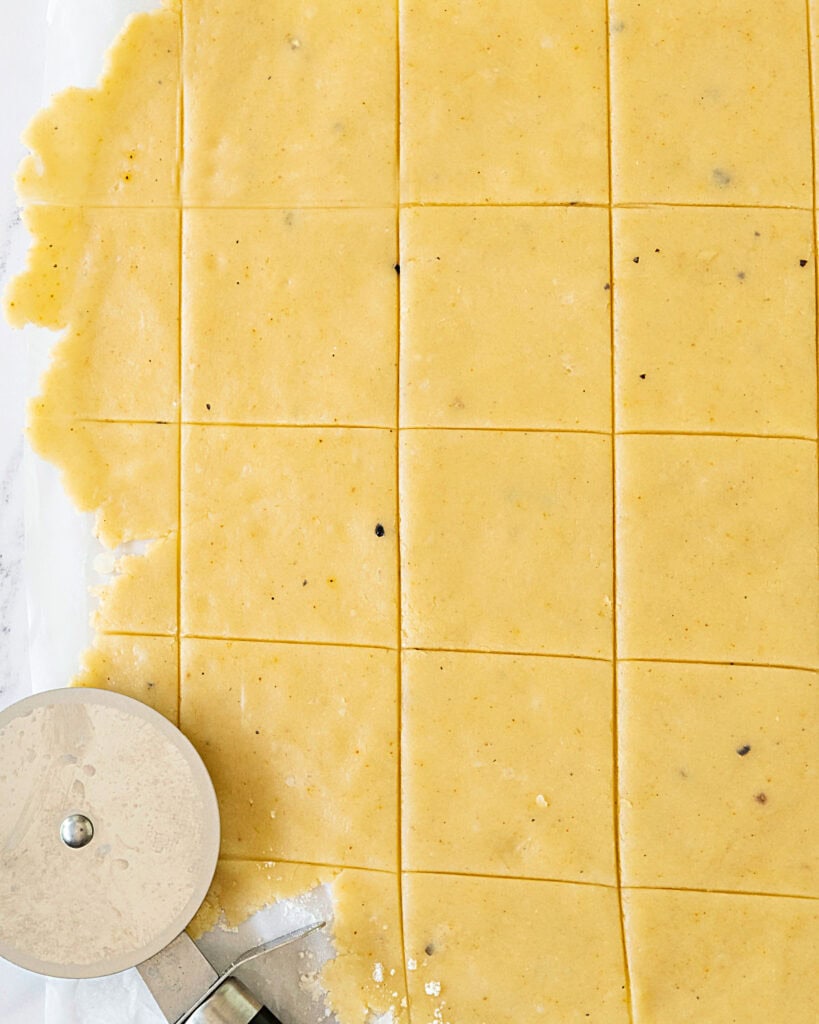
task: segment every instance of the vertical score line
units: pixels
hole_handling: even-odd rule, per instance
[[[401,290],[402,253],[401,240],[401,23],[401,0],[396,0],[395,11],[396,60],[395,77],[395,162],[396,298],[395,445],[395,501],[397,580],[397,669],[396,690],[397,712],[397,897],[403,982],[407,1005],[405,1017],[410,1020],[409,992],[404,909],[403,839],[403,728],[402,587],[401,518],[400,484],[401,366],[401,321],[402,317]]]
[[[819,488],[819,255],[816,250],[819,237],[817,229],[817,138],[816,99],[814,87],[815,57],[813,46],[814,28],[812,14],[812,0],[806,0],[806,31],[808,90],[810,105],[810,143],[811,161],[812,229],[814,272],[814,349],[817,373],[817,419],[816,423],[817,437],[817,487]],[[819,489],[816,498],[819,502]],[[816,566],[819,570],[819,559]]]
[[[177,698],[177,725],[181,727],[182,675],[181,620],[182,525],[182,456],[183,420],[182,397],[183,346],[183,255],[184,221],[183,186],[185,113],[184,108],[184,5],[179,6],[179,72],[177,169],[178,229],[178,293],[177,297],[178,335],[177,370],[177,477],[178,507],[177,511],[176,620]]]
[[[611,440],[611,486],[612,508],[611,532],[612,562],[612,801],[614,852],[620,933],[624,975],[625,996],[629,1021],[633,1024],[634,1014],[623,899],[620,844],[619,783],[619,705],[618,638],[617,521],[617,443],[615,293],[613,151],[612,108],[611,0],[606,0],[605,19],[606,89],[607,94],[606,115],[608,194],[609,289]]]

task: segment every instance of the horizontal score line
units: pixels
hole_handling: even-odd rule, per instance
[[[338,864],[329,862],[317,861],[297,860],[273,856],[267,857],[256,857],[227,854],[220,854],[219,860],[232,863],[247,863],[262,866],[273,866],[281,864],[333,870],[339,872],[349,870],[362,871],[390,875],[398,878],[398,870],[353,864]]]
[[[817,212],[813,206],[797,204],[772,204],[714,203],[679,201],[649,200],[605,202],[574,200],[501,202],[461,202],[410,200],[390,203],[290,204],[211,204],[189,203],[124,204],[97,202],[54,202],[33,200],[20,205],[20,209],[34,206],[84,210],[197,212],[202,211],[248,212],[283,211],[346,211],[436,209],[512,209],[569,208],[613,210],[676,209],[733,209],[740,210]]]
[[[647,657],[621,657],[615,658],[580,654],[506,649],[429,646],[414,644],[386,645],[333,641],[271,638],[192,633],[135,631],[107,629],[97,631],[98,635],[107,636],[143,637],[171,640],[199,640],[232,643],[261,643],[278,645],[329,647],[389,651],[397,653],[464,654],[580,661],[613,665],[632,664],[657,664],[770,669],[816,673],[817,666],[731,660],[719,660]]]
[[[128,418],[76,417],[58,415],[46,416],[40,418],[54,422],[132,425],[225,428],[236,428],[328,430],[377,430],[389,433],[420,432],[446,432],[511,434],[516,433],[543,434],[574,434],[612,438],[639,436],[654,437],[670,437],[758,439],[817,442],[817,437],[809,435],[722,431],[703,431],[648,429],[617,430],[613,433],[609,430],[568,427],[445,425],[398,425],[339,423],[243,422],[233,421],[159,420]]]
[[[803,900],[813,902],[819,901],[819,896],[813,895],[750,890],[681,886],[649,885],[626,885],[618,886],[615,882],[609,883],[569,878],[557,878],[548,876],[501,874],[489,872],[468,872],[464,871],[402,868],[393,870],[354,864],[340,864],[317,861],[301,861],[273,856],[267,857],[256,857],[226,854],[220,856],[220,860],[235,863],[247,863],[262,866],[281,864],[322,868],[339,871],[352,870],[391,875],[396,879],[400,876],[421,876],[499,881],[543,883],[561,885],[590,887],[616,892],[619,888],[623,893],[640,892],[663,892],[776,899]]]

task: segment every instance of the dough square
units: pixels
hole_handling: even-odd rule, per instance
[[[178,708],[179,680],[177,639],[173,637],[97,634],[92,647],[84,653],[81,672],[71,682],[72,686],[97,688],[116,691],[147,704],[178,726]]]
[[[631,663],[619,665],[619,769],[621,864],[625,885],[750,891],[819,896],[819,818],[809,810],[814,805],[818,779],[815,754],[819,746],[819,690],[814,672],[756,667]]]
[[[816,570],[817,548],[817,496],[815,444],[808,441],[758,438],[626,436],[617,441],[617,540],[619,609],[619,652],[621,657],[753,662],[796,667],[814,667],[817,663],[819,600]]]
[[[402,425],[610,429],[610,337],[609,244],[608,211],[588,208],[453,208],[404,209],[401,224],[401,299]]]
[[[417,874],[404,875],[405,941],[409,967],[410,1011],[413,1020],[518,1024],[522,1021],[582,1021],[588,1018],[602,1024],[625,1024],[629,1020],[625,992],[625,980],[617,892],[612,888],[541,881]]]
[[[616,399],[619,430],[677,430],[707,432],[816,435],[816,386],[813,229],[811,212],[789,210],[656,208],[619,210],[614,212]]]
[[[179,519],[179,427],[175,424],[82,421],[62,418],[54,419],[38,413],[35,408],[28,425],[28,438],[34,450],[41,456],[61,468],[63,487],[80,512],[95,512],[95,533],[106,547],[113,548],[128,541],[162,538],[177,530]]]
[[[580,4],[528,3],[487,5],[470,0],[458,0],[445,6],[415,1],[401,5],[401,194],[404,201],[465,203],[608,201],[607,124],[606,9],[602,0]]]
[[[256,0],[225,0],[216,8],[206,0],[186,0],[184,7],[184,46],[185,158],[183,196],[188,205],[376,205],[396,202],[396,13],[394,2],[362,0],[352,8],[335,4],[305,4],[295,0],[259,4]]]
[[[221,805],[222,855],[395,869],[397,865],[397,654],[391,651],[323,645],[258,643],[182,638],[181,727],[204,757]]]
[[[7,317],[15,327],[28,322],[65,331],[54,347],[34,408],[58,409],[62,416],[133,420],[174,420],[177,415],[179,339],[178,268],[179,213],[175,210],[71,207],[32,205],[26,208],[24,218],[33,238],[26,271],[12,281],[4,297]]]
[[[611,655],[612,536],[611,453],[609,438],[585,434],[436,430],[408,430],[401,433],[400,478],[403,622],[404,646],[581,655],[604,657]]]
[[[258,423],[338,423],[391,426],[395,424],[397,331],[396,218],[394,210],[190,210],[185,213],[183,308],[184,415],[186,420]]]
[[[784,0],[775,4],[750,5],[743,0],[718,0],[705,4],[645,4],[638,0],[614,0],[611,13],[613,197],[616,202],[675,202],[738,205],[812,205],[811,121],[805,4],[799,0]]]
[[[726,1024],[747,1020],[812,1024],[819,1018],[819,987],[816,983],[816,965],[819,954],[819,902],[814,900],[711,893],[624,890],[623,897],[635,1024],[689,1024],[693,1021]]]
[[[190,426],[183,430],[182,560],[182,632],[195,635],[395,646],[397,638],[397,579],[395,435],[389,430],[369,429]]]
[[[587,660],[503,655],[408,651],[403,654],[402,780],[404,845],[403,862],[405,869],[616,883],[613,818],[612,665]]]

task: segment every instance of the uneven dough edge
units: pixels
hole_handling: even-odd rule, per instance
[[[176,619],[176,551],[178,520],[178,401],[166,401],[159,420],[112,420],[81,415],[98,378],[82,378],[89,368],[111,379],[120,369],[115,353],[94,351],[94,331],[72,332],[74,318],[88,296],[83,272],[104,256],[96,239],[80,237],[77,225],[85,210],[106,209],[113,219],[149,207],[179,218],[179,44],[181,0],[164,0],[157,10],[131,16],[108,52],[97,87],[62,91],[33,118],[22,138],[32,152],[20,164],[16,184],[31,238],[26,268],[8,284],[2,300],[6,318],[14,328],[29,323],[64,332],[56,341],[37,396],[29,401],[27,436],[34,451],[59,469],[65,491],[79,510],[95,513],[95,534],[109,549],[136,540],[151,541],[145,554],[119,556],[112,581],[97,592],[101,602],[91,618],[98,633],[71,685],[114,689],[143,700],[177,723],[178,623]],[[331,869],[308,865],[221,861],[208,896],[188,929],[195,938],[219,923],[232,928],[268,904],[300,895],[321,884],[330,884],[336,913],[332,926],[338,956],[326,964],[321,975],[329,1007],[347,1024],[391,1011],[396,1024],[407,1021],[396,875],[353,869]],[[393,983],[379,985],[373,978],[374,963],[381,963]],[[149,124],[151,139],[139,133]]]

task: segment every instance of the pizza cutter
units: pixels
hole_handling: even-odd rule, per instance
[[[177,728],[148,706],[115,692],[81,688],[54,690],[28,697],[0,713],[0,956],[33,972],[63,978],[92,978],[137,967],[168,1024],[282,1024],[234,975],[243,964],[299,939],[325,922],[310,924],[250,950],[219,974],[184,931],[205,897],[215,871],[220,841],[218,805],[211,780],[199,754]]]

